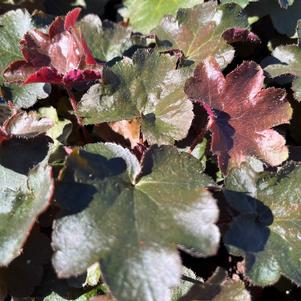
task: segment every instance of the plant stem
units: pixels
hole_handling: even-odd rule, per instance
[[[194,284],[195,284],[199,285],[204,286],[204,283],[198,280],[185,275],[182,275],[182,280],[190,282]]]
[[[70,103],[75,114],[77,121],[77,122],[79,126],[82,130],[82,132],[86,141],[87,142],[91,142],[90,136],[88,132],[83,123],[83,122],[82,118],[78,116],[77,111],[78,110],[77,103],[74,93],[73,93],[71,88],[67,86],[68,87],[65,87],[67,91],[69,98]]]

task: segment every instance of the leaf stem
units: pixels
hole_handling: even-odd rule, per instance
[[[68,94],[70,103],[75,114],[77,121],[77,122],[79,126],[82,130],[82,132],[86,141],[87,142],[91,142],[90,136],[88,132],[83,123],[83,122],[82,118],[78,116],[78,111],[77,102],[74,93],[72,92],[72,88],[68,86],[65,86],[66,90]]]
[[[199,285],[203,286],[204,284],[204,283],[200,281],[185,275],[182,275],[181,279],[188,282]]]

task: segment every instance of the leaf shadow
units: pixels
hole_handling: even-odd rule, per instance
[[[120,157],[108,159],[103,156],[84,151],[80,151],[80,160],[77,158],[69,158],[67,167],[64,172],[63,182],[58,183],[56,190],[56,200],[65,212],[62,215],[71,214],[75,214],[80,212],[87,208],[94,197],[94,196],[109,178],[119,176],[127,170],[126,162]]]
[[[245,193],[235,191],[225,190],[224,193],[229,205],[239,213],[234,219],[224,237],[225,244],[238,248],[247,253],[251,253],[263,251],[270,235],[270,231],[269,227],[273,222],[274,218],[271,210],[259,200]]]
[[[227,172],[228,165],[230,158],[229,151],[233,148],[234,144],[233,138],[235,133],[235,129],[230,125],[230,121],[231,117],[228,113],[214,109],[213,111],[214,115],[214,121],[210,127],[212,134],[212,150],[218,157],[219,166],[223,173]]]
[[[9,140],[3,142],[0,147],[0,165],[19,173],[26,175],[28,174],[29,170],[42,161],[46,158],[49,148],[49,144],[51,140],[48,136],[41,135],[31,139],[27,139],[13,138]]]

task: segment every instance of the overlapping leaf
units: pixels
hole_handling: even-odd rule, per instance
[[[10,118],[4,122],[3,129],[8,137],[32,138],[46,132],[48,130],[53,126],[52,120],[46,117],[41,117],[34,111],[27,112],[23,111],[16,111]]]
[[[55,223],[52,242],[55,252],[53,259],[53,264],[60,278],[82,273],[92,264],[99,260],[104,277],[110,288],[119,301],[152,301],[156,300],[167,301],[171,299],[169,289],[179,283],[181,272],[181,265],[176,249],[176,244],[193,250],[204,257],[215,253],[219,242],[219,230],[214,224],[219,213],[215,201],[205,187],[212,183],[211,179],[202,173],[201,165],[194,157],[183,153],[179,154],[174,147],[152,147],[145,156],[141,167],[136,158],[127,150],[113,144],[91,144],[82,149],[74,150],[67,160],[62,177],[62,191],[78,186],[78,195],[84,198],[89,207],[77,214],[65,217]]]
[[[72,129],[72,125],[71,121],[67,120],[62,120],[58,117],[57,112],[53,107],[47,107],[49,108],[44,107],[44,108],[39,109],[39,114],[42,118],[46,119],[51,120],[53,126],[47,130],[46,135],[52,139],[54,144],[54,148],[58,146],[63,143],[64,144],[67,140],[70,134]]]
[[[1,198],[0,205],[0,213],[1,217],[0,224],[0,266],[9,264],[14,258],[18,256],[31,228],[36,220],[37,216],[48,206],[53,192],[53,183],[51,173],[51,169],[43,163],[32,170],[29,174],[28,178],[24,175],[14,171],[2,165],[0,167],[1,179],[0,194]]]
[[[163,17],[168,14],[175,15],[179,8],[187,8],[203,2],[203,0],[164,0],[166,1],[156,0],[143,1],[137,0],[126,0],[124,2],[125,8],[118,10],[124,18],[129,19],[130,24],[134,30],[148,35],[149,31],[158,25]]]
[[[0,85],[4,85],[3,73],[6,67],[13,61],[22,59],[22,55],[19,49],[19,43],[26,31],[31,30],[33,27],[29,13],[19,9],[15,11],[10,11],[0,17],[0,53],[1,57],[0,64]],[[50,90],[49,86],[42,84],[34,84],[27,86],[9,84],[11,85],[6,84],[7,94],[8,99],[11,99],[17,107],[27,108],[31,106],[39,99],[46,98],[49,94]]]
[[[190,73],[190,69],[184,68],[175,71],[177,59],[168,55],[161,55],[157,52],[149,53],[146,51],[137,51],[134,55],[132,60],[126,58],[111,68],[104,68],[103,73],[103,84],[97,84],[91,87],[81,100],[78,106],[78,115],[83,118],[84,124],[89,124],[127,120],[131,120],[137,118],[140,120],[142,133],[149,143],[168,144],[172,143],[185,137],[191,124],[193,118],[192,105],[185,95],[183,88],[185,81]]]
[[[222,73],[216,61],[212,58],[208,58],[202,63],[197,66],[193,77],[188,80],[185,87],[186,94],[194,101],[199,103],[204,106],[209,116],[209,128],[212,133],[211,149],[217,156],[220,169],[226,173],[229,166],[239,166],[241,162],[245,161],[247,155],[256,156],[273,166],[278,165],[288,158],[288,150],[285,144],[285,139],[279,134],[270,128],[283,123],[288,123],[291,117],[292,113],[291,107],[285,98],[285,91],[283,90],[274,88],[262,89],[264,77],[262,69],[254,62],[244,62],[225,77]]]
[[[68,299],[70,298],[66,299],[62,297],[58,294],[54,292],[53,292],[48,296],[47,296],[42,300],[45,301],[88,301],[94,299],[92,298],[98,295],[98,289],[96,288],[93,289],[87,292],[81,296],[75,299],[72,300]]]
[[[80,22],[80,27],[89,47],[91,50],[95,58],[102,61],[109,61],[116,57],[122,56],[123,52],[132,46],[131,37],[131,33],[130,29],[114,23],[109,21],[102,22],[98,16],[90,14],[84,17]]]
[[[232,251],[236,254],[243,254],[246,259],[246,275],[251,278],[253,283],[263,286],[273,284],[279,279],[281,274],[286,276],[300,286],[301,280],[301,264],[300,260],[301,256],[301,215],[300,211],[301,199],[301,188],[300,184],[301,176],[301,165],[289,165],[285,167],[277,174],[263,174],[255,167],[251,164],[246,163],[239,169],[232,170],[226,180],[226,187],[229,191],[224,192],[230,205],[241,214],[235,218],[224,238],[226,244],[230,246]]]
[[[221,35],[228,29],[236,27],[243,28],[247,28],[248,24],[246,16],[238,5],[230,4],[219,6],[213,1],[208,2],[191,8],[178,10],[176,17],[171,16],[167,16],[162,20],[161,24],[151,31],[157,36],[157,44],[168,49],[178,49],[182,51],[187,59],[198,63],[210,55],[215,56],[220,65],[224,67],[231,62],[234,56],[234,50]]]
[[[264,71],[268,72],[271,77],[277,77],[283,75],[290,74],[295,76],[292,86],[294,93],[295,98],[299,101],[301,101],[301,61],[300,34],[301,20],[298,23],[297,29],[299,40],[298,45],[292,45],[278,46],[273,50],[272,55],[277,62],[266,67]]]
[[[67,86],[71,86],[78,82],[86,82],[100,78],[100,71],[80,31],[76,26],[77,19],[80,13],[80,9],[76,8],[67,14],[66,18],[58,17],[53,21],[49,27],[48,33],[34,29],[26,32],[20,43],[20,46],[24,59],[13,61],[4,71],[3,76],[7,82],[26,83],[26,84],[33,83],[43,82],[47,83],[60,84]]]

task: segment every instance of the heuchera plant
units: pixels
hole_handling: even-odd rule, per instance
[[[50,25],[47,34],[39,30],[34,29],[26,33],[20,43],[20,49],[25,60],[16,61],[9,65],[3,74],[4,78],[7,82],[22,82],[25,84],[40,82],[46,82],[54,84],[60,84],[64,86],[71,86],[78,82],[95,80],[101,77],[100,69],[97,65],[80,31],[76,26],[76,22],[81,10],[78,7],[67,14],[65,18],[61,17],[57,17]]]
[[[0,14],[0,300],[15,300],[19,298],[48,301],[83,300],[111,301],[264,300],[272,288],[277,300],[284,300],[283,287],[292,299],[299,299],[301,280],[301,200],[300,43],[289,37],[300,35],[299,1],[219,1],[125,0],[121,9],[117,10],[115,1],[103,1],[103,6],[92,1],[75,1],[80,7],[72,8],[69,1],[34,1],[1,1]],[[65,16],[53,16],[54,7],[66,12]],[[279,16],[290,17],[290,23],[278,24]],[[271,19],[261,15],[269,7]],[[32,5],[45,11],[32,11]],[[108,17],[121,22],[106,21]]]

